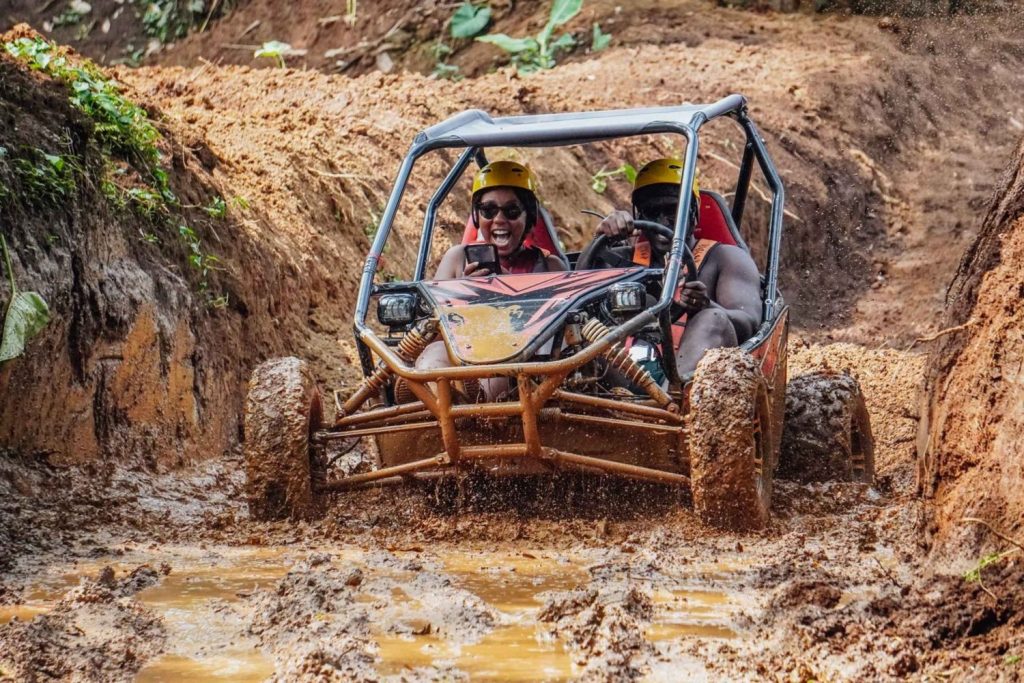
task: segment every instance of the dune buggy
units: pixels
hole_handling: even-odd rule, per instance
[[[497,475],[551,473],[568,468],[691,488],[696,513],[708,523],[729,528],[760,528],[769,518],[773,473],[779,460],[786,392],[788,311],[778,290],[779,251],[783,225],[783,185],[741,95],[731,95],[714,104],[497,118],[476,110],[463,112],[418,134],[403,162],[364,266],[355,311],[355,333],[364,379],[339,406],[334,420],[324,424],[320,393],[305,363],[293,358],[267,361],[254,372],[247,401],[245,428],[250,511],[258,518],[317,515],[325,495],[362,487],[447,477],[470,470]],[[642,225],[644,230],[672,236],[663,267],[589,267],[611,246],[598,237],[581,254],[563,254],[548,215],[543,213],[527,239],[560,254],[573,266],[567,271],[436,281],[424,277],[439,206],[471,164],[485,164],[487,148],[573,145],[638,135],[671,134],[685,137],[684,188],[690,188],[696,172],[701,125],[721,116],[735,120],[745,140],[730,207],[716,192],[701,191],[698,223],[687,221],[694,194],[682,190],[674,226]],[[746,247],[740,230],[755,164],[770,191],[761,326],[740,348],[709,351],[693,374],[681,377],[675,365],[671,303],[679,279],[696,271],[687,244],[691,235]],[[410,281],[375,283],[375,275],[416,159],[438,148],[462,150],[427,205],[414,275]],[[321,451],[329,441],[367,436],[375,439],[379,458],[375,469],[328,480]],[[465,401],[467,385],[496,376],[507,378],[510,390],[496,400]],[[428,343],[443,339],[454,365],[436,370],[417,370],[414,362]],[[610,366],[629,379],[629,388],[609,387],[602,379]],[[380,325],[376,332],[366,318],[374,303]]]

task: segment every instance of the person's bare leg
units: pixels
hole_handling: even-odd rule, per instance
[[[457,394],[462,395],[455,400],[475,402],[481,399],[481,391],[489,401],[508,389],[508,381],[504,378],[478,380],[472,379],[454,383]],[[450,367],[452,364],[443,341],[435,341],[427,346],[417,360],[415,365],[417,369],[434,369]],[[433,383],[429,383],[430,388],[436,392],[436,387]]]
[[[427,346],[416,360],[415,365],[416,369],[434,369],[450,367],[452,364],[449,358],[444,341],[434,341]]]
[[[688,317],[683,337],[676,355],[678,371],[681,375],[693,372],[706,351],[712,348],[730,347],[738,345],[735,329],[727,316],[719,310],[708,308]]]

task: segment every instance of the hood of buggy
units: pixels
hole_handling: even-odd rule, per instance
[[[438,312],[442,335],[453,358],[463,364],[486,364],[527,359],[519,358],[533,341],[544,336],[564,321],[564,317],[583,300],[594,297],[613,283],[630,279],[641,272],[642,268],[627,268],[575,272],[571,271],[495,276],[438,281],[423,281],[423,288]]]

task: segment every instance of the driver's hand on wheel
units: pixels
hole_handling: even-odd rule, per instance
[[[692,281],[683,284],[680,290],[679,303],[686,309],[688,313],[695,313],[711,305],[711,301],[707,294],[707,287],[702,281]]]
[[[623,239],[637,232],[634,228],[633,223],[633,217],[630,212],[620,210],[616,210],[604,218],[598,226],[596,232],[600,235],[604,235],[610,238]]]

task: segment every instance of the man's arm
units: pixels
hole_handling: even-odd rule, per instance
[[[717,247],[712,254],[717,260],[717,277],[714,283],[715,301],[707,296],[708,287],[706,282],[698,281],[685,284],[681,292],[681,302],[690,314],[705,308],[716,308],[725,313],[733,325],[740,343],[753,336],[760,324],[762,308],[760,288],[760,276],[756,266],[747,252],[739,247],[724,244]]]
[[[566,270],[566,266],[562,259],[554,254],[545,256],[547,271],[552,272],[562,271]]]

